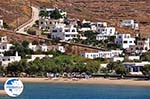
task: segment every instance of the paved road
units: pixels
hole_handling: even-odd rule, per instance
[[[27,32],[25,30],[30,27],[32,27],[32,25],[35,24],[36,19],[37,20],[39,20],[39,12],[40,12],[38,8],[34,7],[30,7],[32,8],[32,16],[30,20],[18,27],[16,32],[18,33],[27,34]]]

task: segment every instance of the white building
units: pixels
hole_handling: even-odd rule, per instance
[[[64,26],[64,19],[57,19],[59,20],[45,18],[41,18],[40,20],[39,18],[39,29],[44,30],[46,30],[50,32],[51,29],[56,26],[62,26],[60,25]]]
[[[81,53],[81,56],[85,58],[93,59],[98,58],[111,58],[119,56],[121,54],[122,54],[123,51],[121,50],[112,50],[110,51],[101,51],[93,53],[89,53],[85,52],[86,53]]]
[[[76,28],[73,26],[68,26],[58,27],[59,26],[55,27],[52,31],[51,36],[52,39],[57,39],[66,40],[70,40],[76,38],[77,38],[78,35],[77,28]]]
[[[0,53],[2,53],[6,51],[9,51],[12,46],[13,48],[13,45],[8,43],[6,42],[8,42],[7,37],[8,36],[4,36],[0,37]]]
[[[65,48],[62,46],[58,46],[57,50],[61,52],[61,53],[65,53]]]
[[[116,35],[116,31],[115,27],[98,27],[97,30],[98,34],[99,33],[96,37],[96,40],[106,40],[107,39],[111,36],[115,36]]]
[[[29,43],[28,48],[34,51],[41,50],[39,51],[47,52],[48,50],[48,46],[44,44],[42,45],[32,45],[32,43]]]
[[[8,36],[1,36],[0,39],[0,43],[4,43],[8,42],[7,37]]]
[[[120,62],[124,61],[125,58],[123,57],[113,57],[113,62],[115,62],[120,61]]]
[[[128,52],[131,52],[142,53],[146,52],[150,50],[150,38],[146,38],[145,40],[138,40],[135,45],[130,45],[130,49],[129,47]]]
[[[20,61],[21,60],[21,56],[18,56],[18,52],[17,51],[15,56],[0,56],[0,64],[3,66],[8,66],[8,64],[16,61]]]
[[[128,60],[140,60],[140,56],[128,56]]]
[[[131,35],[129,34],[120,34],[116,36],[115,43],[119,45],[121,45],[122,48],[126,49],[130,47],[131,45],[135,45],[135,38],[131,37]]]
[[[139,30],[139,24],[137,22],[136,24],[134,20],[123,20],[120,25],[120,27],[124,27],[131,28],[137,30]]]
[[[115,35],[116,31],[115,27],[98,27],[97,30],[98,33],[111,36]]]
[[[0,29],[3,29],[3,20],[0,20]]]
[[[105,40],[109,38],[110,36],[105,35],[101,34],[99,34],[96,36],[96,40],[100,41],[101,40]]]
[[[14,46],[12,44],[2,43],[0,45],[0,52],[2,53],[6,51],[9,51],[11,48],[12,47]]]
[[[141,69],[145,66],[144,65],[150,64],[150,62],[126,62],[122,64],[129,70],[130,74],[135,75],[142,75]]]

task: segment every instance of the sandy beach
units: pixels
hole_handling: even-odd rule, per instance
[[[21,79],[23,83],[66,83],[81,84],[97,84],[112,85],[121,85],[136,86],[146,86],[150,87],[150,80],[146,81],[145,80],[141,80],[125,79],[118,79],[120,80],[116,79],[110,79],[98,78],[82,79],[72,79],[62,78],[56,79],[40,78],[19,78]],[[9,78],[0,78],[0,82],[3,83]]]
[[[72,79],[62,78],[56,79],[40,78],[20,78],[20,81],[21,79],[23,83],[63,83],[78,84],[94,84],[109,85],[117,85],[132,86],[145,86],[150,87],[150,79],[149,81],[139,80],[135,80],[131,79],[127,80],[121,79],[117,80],[119,79],[110,79],[98,78],[82,79]],[[2,83],[6,83],[4,82],[9,78],[0,78],[0,82]],[[1,90],[0,91],[0,95],[6,95],[5,91]]]

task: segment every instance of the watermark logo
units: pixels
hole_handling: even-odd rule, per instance
[[[4,85],[4,89],[7,94],[11,97],[17,97],[23,92],[23,88],[24,88],[23,84],[21,80],[17,78],[11,78],[7,80]]]

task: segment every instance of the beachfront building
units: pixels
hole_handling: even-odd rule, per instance
[[[15,56],[0,56],[0,65],[3,66],[8,66],[8,64],[16,61],[20,61],[21,60],[21,56],[18,55],[18,53],[17,51]]]
[[[143,40],[138,40],[135,45],[130,45],[130,48],[129,46],[128,52],[133,53],[134,52],[139,53],[143,53],[148,51],[149,49],[150,51],[150,38],[147,38]]]
[[[76,38],[79,38],[77,37],[78,35],[77,28],[71,25],[72,26],[65,26],[57,27],[59,26],[54,27],[51,33],[51,38],[54,39],[58,39],[66,41],[69,40]]]
[[[97,30],[98,34],[99,33],[96,37],[96,40],[106,40],[107,39],[111,36],[115,36],[116,35],[116,31],[115,27],[98,27]]]
[[[133,20],[123,20],[120,25],[120,27],[124,27],[129,28],[136,30],[139,30],[139,24],[137,23]]]
[[[113,57],[113,62],[121,61],[119,62],[121,62],[125,60],[125,58],[123,57]]]
[[[0,19],[0,29],[3,29],[3,24],[4,24],[2,19]]]
[[[150,62],[124,62],[123,65],[128,69],[130,74],[135,75],[142,75],[142,72],[141,71],[144,66],[145,65],[150,64]]]
[[[117,35],[116,36],[115,42],[118,46],[119,44],[122,48],[126,49],[133,45],[135,45],[135,38],[131,37],[131,35],[129,34],[119,34]]]
[[[121,50],[113,50],[109,51],[101,51],[93,53],[94,52],[90,53],[86,52],[82,53],[81,54],[82,57],[91,59],[100,58],[111,58],[116,57],[123,53],[123,51]]]

